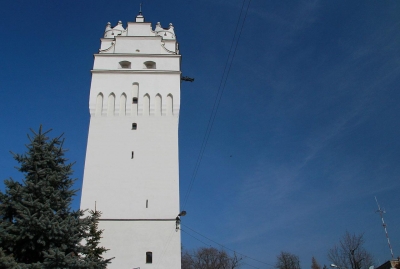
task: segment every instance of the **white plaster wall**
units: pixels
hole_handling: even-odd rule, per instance
[[[156,62],[156,70],[173,71],[180,71],[180,55],[159,55],[139,54],[135,55],[129,54],[120,55],[110,54],[99,54],[95,56],[94,69],[105,70],[115,70],[120,69],[119,64],[120,61],[127,61],[131,62],[131,70],[144,70],[144,62],[148,61],[152,61]],[[129,70],[128,68],[124,70]]]
[[[155,36],[155,34],[152,30],[152,28],[151,23],[144,23],[128,22],[127,27],[128,32],[128,36]]]
[[[170,54],[175,52],[176,44],[176,40],[174,37],[172,40],[170,36],[165,36],[165,39],[162,38],[163,36],[156,35],[153,31],[149,32],[150,31],[139,30],[138,35],[132,35],[134,31],[130,31],[128,27],[128,35],[115,36],[114,38],[101,38],[101,44],[100,49],[101,53],[109,54],[112,53],[135,53],[158,54]],[[141,23],[137,23],[132,25],[136,27]],[[168,35],[172,34],[168,32]]]
[[[155,96],[159,93],[163,98],[166,98],[168,94],[172,94],[173,98],[174,111],[174,115],[179,115],[180,99],[180,72],[158,72],[156,70],[143,73],[131,71],[132,72],[125,72],[125,70],[117,70],[112,72],[94,72],[92,75],[92,79],[89,104],[91,115],[93,115],[96,106],[97,94],[102,93],[105,98],[103,100],[103,109],[108,106],[106,100],[110,93],[114,93],[117,97],[124,93],[127,95],[127,106],[131,105],[133,83],[138,83],[139,85],[138,105],[139,109],[139,114],[140,116],[143,104],[143,97],[146,93],[149,94],[151,104],[153,103]],[[131,115],[130,111],[126,115]],[[115,104],[118,106],[118,102]]]
[[[134,53],[140,51],[140,53],[155,54],[167,54],[169,53],[162,49],[161,44],[161,37],[157,36],[151,37],[132,37],[128,36],[124,37],[122,36],[117,38],[116,36],[115,53]]]
[[[108,268],[165,268],[176,269],[180,268],[180,232],[175,231],[175,219],[179,213],[179,174],[178,151],[178,130],[180,99],[180,55],[164,54],[160,37],[143,38],[122,36],[116,38],[115,50],[111,50],[106,53],[96,54],[92,76],[89,103],[91,118],[90,122],[81,201],[81,209],[94,209],[95,203],[97,210],[102,212],[100,228],[104,230],[102,245],[110,250],[107,257],[116,257]],[[144,35],[149,29],[145,30],[151,24],[129,23],[130,33]],[[143,69],[144,61],[155,61],[157,69]],[[146,264],[145,258],[146,251],[153,251],[153,264]],[[119,69],[119,61],[131,61],[131,69]],[[134,88],[138,88],[138,104],[132,104],[132,98],[136,95]],[[150,102],[148,109],[149,113],[145,113],[145,96],[149,96]],[[113,103],[109,102],[109,95],[116,97]],[[137,123],[137,129],[132,131],[132,123]],[[135,31],[132,27],[139,27]],[[172,103],[168,96],[172,96]],[[99,98],[100,93],[104,98]],[[156,100],[157,94],[160,99]]]
[[[109,52],[107,53],[113,53],[115,48],[111,47],[114,42],[114,40],[112,39],[106,38],[102,38],[101,40],[101,44],[100,49],[101,51],[106,50]]]
[[[176,48],[176,41],[174,40],[163,40],[165,48],[169,50],[170,51],[171,51],[175,52]]]
[[[104,229],[104,238],[102,242],[106,248],[118,242],[118,247],[109,250],[106,255],[107,258],[116,257],[112,260],[112,264],[107,268],[130,269],[139,267],[142,269],[181,269],[180,254],[181,250],[180,237],[180,231],[175,231],[175,221],[151,222],[134,221],[128,222],[118,222],[119,230],[110,234],[108,233],[114,228],[115,223],[111,221],[101,221],[99,225],[99,229]],[[146,260],[145,253],[150,250],[153,254],[153,264],[146,264]],[[130,243],[129,252],[124,246],[124,242]],[[179,253],[178,260],[175,256]]]
[[[170,116],[139,116],[135,118],[114,116],[107,116],[99,117],[95,116],[91,118],[87,151],[81,204],[81,208],[93,208],[96,201],[98,211],[103,212],[102,218],[130,219],[135,218],[143,219],[150,218],[175,218],[179,213],[178,123],[178,117]],[[132,130],[132,123],[137,123],[137,130]],[[134,159],[131,158],[131,151],[134,151]],[[146,209],[146,199],[149,203]]]

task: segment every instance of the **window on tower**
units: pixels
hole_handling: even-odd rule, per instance
[[[152,252],[146,252],[146,263],[151,264],[152,262]]]
[[[132,102],[132,104],[137,104],[138,102],[138,98],[137,97],[133,97]]]
[[[144,68],[147,69],[156,69],[156,63],[153,61],[147,61],[145,62],[144,63]]]
[[[127,61],[120,61],[119,64],[119,68],[122,69],[131,69],[131,62]]]
[[[137,123],[132,123],[132,130],[136,130],[137,128]]]

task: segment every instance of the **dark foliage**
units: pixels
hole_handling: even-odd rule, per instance
[[[97,268],[106,268],[107,264],[113,259],[103,259],[102,255],[109,250],[104,247],[100,246],[100,241],[103,230],[99,230],[98,225],[99,220],[101,216],[101,211],[90,211],[90,220],[89,229],[88,233],[86,237],[86,248],[85,259],[89,262],[93,264],[99,266]]]
[[[105,268],[103,259],[95,259],[85,254],[90,252],[89,247],[81,244],[82,240],[89,237],[89,231],[93,218],[89,217],[83,217],[83,211],[79,210],[75,211],[71,210],[71,203],[76,191],[71,188],[75,180],[70,177],[72,173],[72,164],[68,163],[64,156],[65,151],[62,147],[63,143],[61,137],[52,138],[47,137],[48,132],[42,132],[41,126],[38,133],[33,132],[33,137],[28,136],[30,143],[25,154],[13,154],[15,159],[19,164],[18,170],[24,175],[24,179],[21,183],[12,179],[4,181],[6,189],[5,193],[0,193],[0,245],[3,249],[0,253],[0,267],[5,268]]]

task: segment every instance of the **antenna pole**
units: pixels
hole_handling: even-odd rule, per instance
[[[376,204],[377,202],[378,210],[377,209],[376,213],[379,213],[382,221],[382,225],[384,228],[384,229],[388,243],[389,248],[391,253],[392,259],[394,259],[394,256],[392,248],[390,243],[389,236],[388,234],[386,225],[384,221],[383,214],[386,213],[383,209],[381,209],[376,197],[375,195]]]

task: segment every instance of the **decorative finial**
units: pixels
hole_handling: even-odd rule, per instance
[[[136,22],[144,22],[144,16],[142,14],[142,3],[140,3],[140,8],[139,13],[136,17]]]

